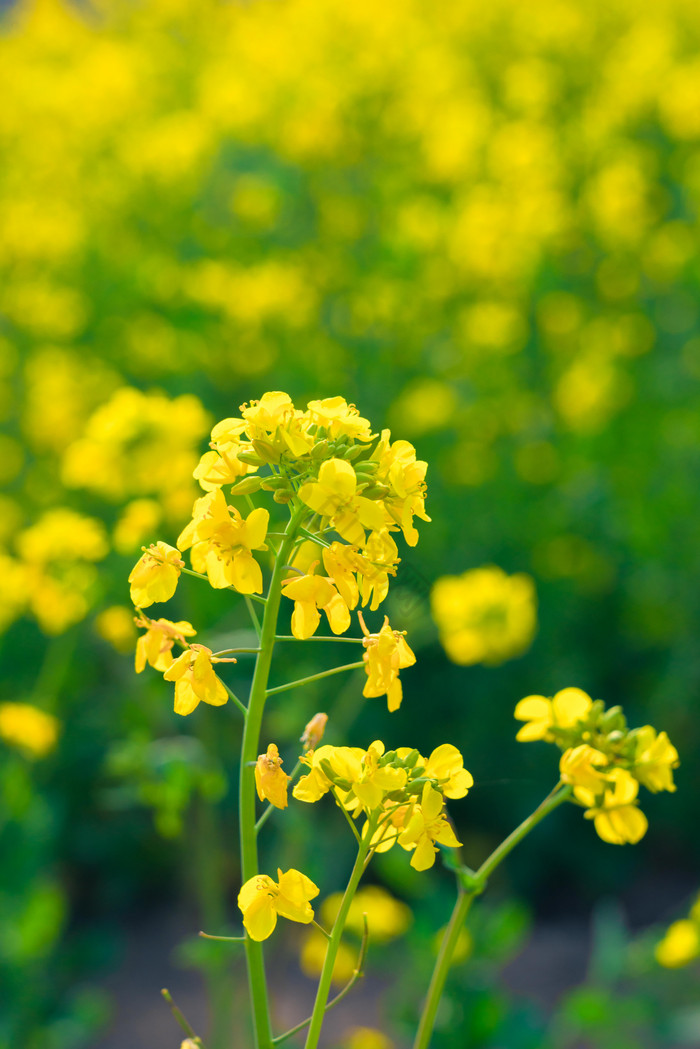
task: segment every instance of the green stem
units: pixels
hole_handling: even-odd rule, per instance
[[[240,710],[245,718],[247,717],[248,711],[246,707],[229,687],[228,685],[219,678],[219,679],[228,693],[229,697]]]
[[[261,629],[259,620],[253,604],[250,599],[249,595],[245,595],[245,600],[248,611],[256,633],[260,639]]]
[[[183,567],[179,570],[183,573],[196,578],[202,579],[209,582],[208,576],[205,574],[197,572],[193,570]],[[265,604],[266,598],[258,595],[252,594],[246,596],[246,600],[257,601],[258,603]],[[228,589],[240,595],[240,591],[236,589],[237,588],[231,585],[223,589]]]
[[[360,661],[355,663],[349,664],[334,668],[291,682],[280,685],[267,690],[267,695],[276,694],[302,686],[318,680],[326,678],[342,672],[358,669],[364,667],[364,662]]]
[[[343,932],[352,901],[365,868],[365,861],[368,851],[367,843],[361,842],[353,869],[332,930],[318,987],[305,1045],[305,1049],[316,1049],[320,1035],[326,1009],[337,954]]]
[[[557,788],[544,800],[533,813],[524,820],[491,854],[475,873],[464,873],[459,885],[458,896],[440,947],[412,1049],[428,1049],[437,1012],[460,933],[474,898],[482,892],[490,875],[521,840],[543,819],[555,808],[571,795],[571,787]]]
[[[269,586],[260,635],[260,651],[257,655],[244,728],[241,750],[239,799],[240,814],[241,875],[243,884],[258,874],[257,836],[255,826],[256,791],[253,769],[258,756],[260,733],[275,639],[276,628],[281,596],[283,569],[294,540],[299,522],[307,510],[302,506],[292,513],[279,554],[276,558]],[[272,1049],[272,1037],[262,944],[247,937],[245,945],[256,1043],[256,1049]]]

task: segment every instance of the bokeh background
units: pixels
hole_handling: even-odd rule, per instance
[[[427,747],[449,739],[461,747],[477,785],[454,814],[468,854],[476,863],[551,787],[557,761],[546,745],[514,743],[513,705],[520,697],[574,684],[669,733],[681,754],[677,795],[649,798],[650,831],[639,847],[606,847],[574,810],[559,812],[500,874],[474,925],[471,964],[456,969],[435,1045],[519,1049],[698,1045],[699,1020],[689,975],[654,968],[650,944],[686,907],[697,877],[700,506],[700,17],[694,0],[490,2],[235,0],[24,0],[0,5],[0,399],[2,702],[30,702],[59,719],[59,745],[43,758],[5,738],[0,756],[0,960],[2,1049],[177,1045],[178,1032],[157,994],[167,971],[200,1017],[205,994],[240,1026],[242,975],[231,954],[190,936],[236,923],[235,712],[204,709],[178,720],[160,675],[133,674],[134,631],[125,579],[144,542],[176,539],[196,494],[191,474],[214,422],[268,389],[286,390],[296,401],[341,394],[429,461],[429,524],[403,561],[388,610],[418,652],[399,715],[359,700],[361,682],[316,689],[269,712],[269,732],[293,743],[307,714],[329,708],[338,741],[363,742],[378,736]],[[529,651],[495,666],[451,664],[430,618],[429,591],[438,577],[490,564],[532,577],[538,598],[538,630]],[[448,917],[450,875],[418,876],[390,852],[376,878],[414,909],[414,945],[379,948],[364,995],[397,1045],[403,1046],[430,962],[432,930]],[[308,856],[328,889],[339,887],[348,845],[330,811],[324,824],[293,813],[268,836],[269,855]],[[189,579],[163,614],[195,622],[203,640],[246,636],[248,625],[239,607]],[[313,672],[320,656],[307,648],[289,654],[289,676]],[[286,973],[301,998],[310,990],[290,953]],[[230,676],[245,688],[243,660]]]

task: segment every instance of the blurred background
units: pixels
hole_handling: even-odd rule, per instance
[[[161,675],[133,673],[134,628],[126,578],[144,543],[176,540],[197,493],[191,474],[214,422],[271,388],[288,391],[297,404],[338,393],[429,461],[429,524],[403,559],[387,610],[418,653],[398,715],[360,699],[361,679],[319,686],[270,707],[266,730],[285,744],[289,768],[304,720],[319,708],[331,712],[332,742],[457,743],[477,783],[466,800],[452,805],[467,860],[476,864],[550,789],[557,771],[553,747],[515,744],[514,703],[573,684],[670,734],[681,755],[677,794],[644,798],[651,829],[638,847],[607,847],[573,808],[557,812],[500,872],[474,921],[441,1016],[435,1046],[521,1049],[700,1045],[700,1021],[692,973],[659,970],[651,951],[669,922],[687,912],[697,881],[700,504],[700,18],[694,0],[452,3],[312,0],[23,0],[0,4],[0,479],[0,612],[3,676],[0,716],[0,1048],[5,1049],[164,1049],[180,1039],[158,989],[167,984],[203,1033],[213,1008],[212,1049],[227,1045],[231,1023],[245,1044],[244,981],[235,945],[205,944],[193,933],[236,928],[236,714],[227,707],[177,719]],[[388,1049],[377,1033],[347,1030],[361,1013],[403,1047],[430,968],[433,932],[450,914],[451,875],[418,876],[392,851],[378,865],[374,880],[413,909],[412,939],[376,947],[364,989],[332,1028],[329,1046]],[[508,588],[499,574],[481,577],[471,656],[444,648],[431,616],[430,591],[437,578],[490,565],[532,580],[526,624],[507,645],[492,624],[508,621]],[[263,848],[271,866],[298,861],[329,892],[340,886],[351,847],[330,808],[312,822],[299,805],[270,826]],[[246,637],[250,626],[236,602],[184,579],[174,600],[154,613],[193,621],[206,645]],[[287,929],[272,946],[273,965],[286,971],[277,1011],[295,1023],[314,987],[298,968],[298,929]],[[311,673],[336,650],[291,646],[279,680]],[[30,704],[56,719],[18,727],[15,703]],[[244,691],[250,667],[241,659],[229,682]]]

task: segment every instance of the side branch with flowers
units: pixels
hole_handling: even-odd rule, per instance
[[[175,684],[175,712],[188,716],[201,701],[217,707],[232,701],[243,715],[239,799],[241,886],[237,899],[243,921],[245,947],[256,1049],[268,1049],[307,1028],[305,1049],[315,1049],[319,1042],[342,936],[362,878],[374,855],[398,846],[411,854],[410,865],[419,872],[432,867],[441,847],[452,851],[461,847],[444,802],[464,798],[474,782],[457,747],[449,742],[436,747],[427,758],[410,746],[389,749],[378,739],[365,748],[321,744],[328,716],[318,713],[305,728],[298,766],[287,776],[277,741],[264,740],[262,732],[266,703],[272,696],[337,673],[365,669],[364,697],[386,697],[389,711],[398,711],[402,701],[401,672],[416,661],[405,637],[385,619],[378,632],[370,631],[358,606],[376,611],[386,596],[399,561],[396,532],[412,547],[419,541],[414,519],[429,521],[424,506],[426,465],[407,441],[391,441],[389,430],[373,435],[369,422],[341,397],[311,401],[302,412],[285,393],[273,392],[241,408],[241,416],[223,420],[213,428],[211,446],[194,472],[206,494],[195,502],[192,518],[173,547],[160,540],[146,550],[130,575],[131,595],[143,633],[137,642],[136,671],[152,666]],[[525,835],[564,800],[583,806],[601,838],[615,844],[640,840],[647,823],[636,801],[639,783],[651,790],[673,790],[672,771],[679,757],[665,735],[650,727],[629,731],[619,707],[608,711],[576,688],[567,688],[553,698],[529,697],[516,706],[515,717],[525,722],[518,739],[554,741],[562,751],[559,781],[547,799],[474,872],[446,853],[443,859],[457,873],[458,899],[440,951],[417,1030],[415,1049],[427,1049],[458,936],[473,898],[484,890],[489,875]],[[312,1014],[289,1032],[273,1035],[263,950],[280,917],[309,926],[315,919],[312,904],[321,890],[301,870],[277,868],[276,877],[259,869],[257,838],[272,810],[287,808],[290,781],[303,772],[291,791],[294,801],[311,805],[330,795],[356,840],[356,859],[329,931]],[[215,652],[197,641],[191,623],[149,618],[143,609],[172,597],[183,573],[206,579],[212,587],[243,595],[258,638],[258,648]],[[270,675],[276,644],[290,640],[313,641],[323,613],[334,638],[361,646],[363,658],[270,688]],[[255,654],[255,667],[246,703],[220,677],[217,668],[244,653]],[[277,633],[282,598],[292,601],[291,638]],[[335,1001],[348,991],[361,969],[372,926],[369,922],[353,978]],[[270,511],[253,500],[271,496],[271,511],[287,518],[270,526]],[[269,553],[271,572],[266,589],[258,554]],[[359,636],[341,638],[357,610]],[[189,550],[191,569],[187,569],[180,553]],[[255,797],[267,807],[258,815]],[[253,606],[262,606],[261,621]]]

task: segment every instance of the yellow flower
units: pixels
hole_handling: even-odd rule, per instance
[[[324,713],[320,712],[313,716],[311,720],[306,725],[300,741],[304,747],[305,751],[310,751],[317,747],[323,737],[328,719],[328,715]]]
[[[603,789],[606,777],[599,769],[608,765],[608,759],[605,754],[586,744],[567,749],[562,755],[560,761],[560,773],[562,782],[578,787],[582,787],[594,793],[600,793]]]
[[[428,523],[432,520],[425,512],[425,478],[427,470],[427,463],[416,459],[415,448],[408,441],[400,440],[390,444],[390,430],[383,430],[377,453],[379,457],[377,480],[387,485],[391,489],[384,502],[389,517],[402,529],[405,539],[409,546],[414,546],[418,543],[419,534],[413,523],[413,517],[417,516]]]
[[[646,725],[635,732],[636,747],[634,761],[633,774],[637,780],[653,793],[664,790],[671,792],[676,791],[672,770],[679,765],[678,751],[671,743],[666,732],[657,733],[652,726]]]
[[[680,968],[700,957],[700,926],[695,921],[688,919],[682,919],[671,924],[664,937],[657,945],[655,949],[655,956],[658,963],[667,968]]]
[[[345,435],[354,440],[367,441],[371,440],[371,426],[368,420],[360,417],[357,408],[353,405],[348,405],[344,398],[337,396],[320,400],[314,400],[307,403],[308,415],[311,423],[324,429],[329,437],[334,438]]]
[[[137,639],[135,658],[135,669],[137,673],[142,672],[147,664],[164,673],[173,663],[172,649],[176,641],[183,646],[188,645],[184,638],[193,636],[197,633],[188,621],[173,622],[163,618],[153,621],[141,613],[136,622],[138,626],[146,628],[146,632]]]
[[[514,716],[517,720],[528,722],[517,732],[516,739],[520,741],[530,741],[544,739],[550,741],[554,738],[551,731],[553,728],[572,729],[587,716],[592,706],[592,701],[586,693],[577,688],[571,687],[561,690],[551,699],[538,695],[532,695],[524,698],[516,705]]]
[[[178,549],[182,551],[191,547],[191,562],[194,570],[206,574],[212,587],[220,589],[232,586],[242,594],[262,593],[262,570],[250,551],[267,549],[264,542],[269,520],[269,512],[263,508],[253,509],[244,521],[238,510],[227,506],[222,490],[217,488],[195,501],[192,519],[178,538]]]
[[[643,837],[647,829],[648,824],[645,814],[635,805],[639,786],[637,782],[629,772],[621,768],[616,768],[607,774],[604,793],[600,795],[583,787],[574,787],[574,795],[588,807],[584,815],[586,819],[593,819],[596,831],[603,840],[612,844],[636,843]]]
[[[196,644],[185,650],[164,673],[164,680],[175,682],[175,712],[182,715],[190,714],[198,705],[202,701],[215,706],[224,705],[229,698],[227,690],[213,670],[212,662],[224,661],[212,656],[211,650],[202,645]]]
[[[378,1029],[364,1026],[355,1026],[346,1031],[341,1044],[342,1049],[395,1049],[395,1044],[388,1036]]]
[[[460,665],[486,664],[495,665],[522,654],[531,644],[536,628],[536,596],[532,578],[522,573],[510,576],[495,566],[485,566],[457,576],[446,576],[437,580],[431,592],[432,613],[439,630],[441,642],[450,660]]]
[[[425,775],[438,781],[441,793],[447,798],[456,799],[464,797],[473,785],[473,777],[463,766],[463,758],[461,752],[451,744],[443,744],[434,749],[425,763]]]
[[[275,928],[278,915],[293,921],[308,924],[313,920],[314,914],[309,902],[318,895],[319,889],[310,879],[295,869],[291,869],[284,873],[278,868],[278,883],[266,875],[257,875],[247,881],[242,887],[238,896],[238,905],[243,914],[243,924],[251,939],[261,941],[269,937]]]
[[[175,593],[180,573],[184,563],[180,558],[178,550],[162,541],[158,541],[145,552],[131,571],[128,581],[131,585],[130,593],[132,602],[138,608],[147,607],[153,603],[167,601]]]
[[[52,751],[56,744],[60,727],[58,719],[30,704],[10,702],[0,704],[0,738],[24,751],[29,757],[43,758]]]
[[[310,772],[301,777],[293,789],[293,798],[308,803],[316,802],[329,791],[335,779],[342,781],[345,790],[350,790],[353,783],[359,780],[362,773],[362,761],[366,752],[359,748],[339,747],[324,745],[309,752],[300,758],[301,762],[309,768]],[[334,780],[329,779],[329,775],[333,776]]]
[[[273,453],[270,457],[273,461],[278,460],[282,454],[290,454],[296,458],[307,454],[313,446],[313,438],[305,432],[307,421],[305,414],[295,408],[288,394],[278,391],[266,392],[260,400],[251,401],[249,405],[241,405],[241,412],[246,424],[246,429],[256,449],[266,458],[265,451]]]
[[[420,804],[415,805],[402,833],[398,836],[398,842],[403,848],[413,851],[410,865],[420,872],[433,866],[437,850],[434,845],[434,841],[452,848],[462,845],[457,839],[452,828],[443,813],[444,800],[441,794],[427,782],[423,788]]]
[[[212,491],[226,484],[232,484],[248,474],[257,470],[256,466],[248,464],[239,458],[240,453],[253,451],[251,442],[241,442],[240,435],[244,432],[246,424],[244,419],[227,418],[216,424],[211,433],[211,451],[204,453],[193,474],[205,491]]]
[[[368,679],[363,690],[364,698],[372,698],[386,694],[388,709],[392,712],[399,708],[402,700],[402,687],[399,677],[399,670],[413,665],[416,660],[402,633],[391,629],[387,616],[378,634],[372,634],[368,631],[361,613],[358,613],[362,630],[365,636],[363,643],[366,649],[364,656],[365,667]]]
[[[348,543],[362,546],[365,541],[365,529],[382,530],[387,522],[381,503],[366,498],[356,492],[357,478],[355,471],[348,461],[332,457],[321,464],[318,480],[304,484],[299,490],[299,498],[318,514],[329,519],[332,526]]]
[[[135,634],[133,610],[123,606],[115,605],[104,609],[96,616],[95,623],[96,632],[119,652],[129,652],[134,644]]]
[[[255,780],[258,796],[261,801],[267,799],[275,808],[283,809],[287,807],[288,803],[287,797],[289,778],[283,771],[281,767],[282,763],[277,746],[273,743],[268,745],[266,753],[258,756],[255,768]]]
[[[384,800],[386,794],[402,789],[406,784],[408,777],[406,770],[388,765],[380,766],[379,761],[385,752],[384,744],[380,741],[375,741],[368,748],[362,759],[359,775],[350,781],[351,788],[344,802],[346,806],[352,801],[352,796],[357,799],[366,812],[369,813],[378,808]]]
[[[318,627],[320,620],[319,607],[325,611],[332,633],[341,634],[350,626],[350,614],[346,603],[333,584],[327,577],[308,574],[303,576],[295,576],[284,583],[282,589],[283,595],[295,602],[294,610],[291,621],[291,629],[295,637],[301,640],[311,637]],[[311,565],[311,573],[315,566]]]

